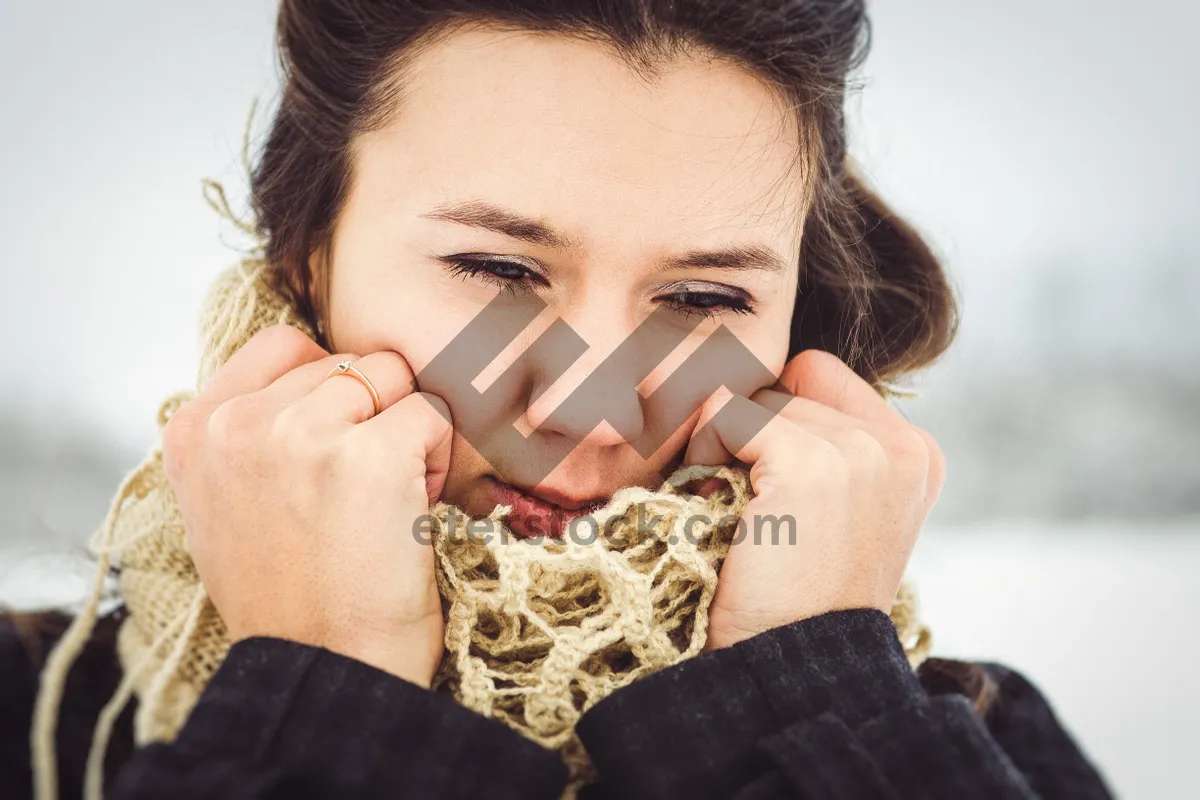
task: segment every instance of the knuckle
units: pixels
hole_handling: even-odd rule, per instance
[[[317,422],[303,404],[293,402],[280,410],[271,421],[269,436],[272,450],[283,463],[298,464],[316,463],[323,464],[328,463],[330,453],[326,443],[327,437],[322,435]]]
[[[843,451],[856,463],[864,465],[877,466],[887,462],[887,453],[882,442],[868,431],[860,428],[850,427],[842,430],[839,436],[839,442]]]
[[[400,354],[393,350],[385,350],[377,353],[375,357],[389,363],[390,368],[398,374],[407,375],[412,375],[413,371],[408,361]]]
[[[214,409],[207,421],[205,435],[206,439],[217,451],[226,452],[240,450],[251,427],[251,416],[247,397],[243,395],[231,398],[223,402]]]
[[[181,472],[183,465],[191,450],[194,426],[191,414],[182,414],[182,409],[174,414],[167,422],[162,432],[162,445],[164,469],[169,479],[173,480],[177,478]]]
[[[828,351],[817,349],[809,349],[803,351],[795,357],[803,363],[816,367],[844,366],[844,362],[836,356]]]
[[[331,367],[336,364],[342,361],[347,361],[357,362],[361,357],[361,355],[355,352],[343,352],[332,355],[327,359]]]
[[[787,494],[792,487],[788,479],[783,476],[772,473],[765,473],[755,480],[755,492],[756,496],[767,502],[775,501]]]
[[[337,445],[335,459],[344,466],[360,471],[366,466],[387,463],[395,454],[385,437],[379,436],[377,432],[364,433],[362,429],[357,427],[341,438]],[[369,470],[370,474],[378,474],[377,470]]]
[[[899,456],[924,461],[928,459],[930,451],[929,444],[931,437],[927,438],[923,431],[912,425],[903,425],[896,431],[893,446],[894,450]]]
[[[933,485],[938,491],[946,479],[947,465],[945,455],[935,438],[927,432],[918,428],[917,431],[926,444],[928,456],[928,472]]]
[[[818,436],[808,436],[804,448],[811,454],[811,458],[805,458],[813,480],[837,486],[842,486],[849,482],[852,469],[846,451],[833,442]]]
[[[452,429],[452,417],[448,404],[439,396],[421,391],[419,399],[413,401],[415,407],[419,408],[423,424],[437,432],[445,432]]]
[[[399,446],[436,438],[452,431],[451,412],[442,398],[426,392],[418,392],[405,397],[397,402],[394,407],[378,419],[381,425],[373,425],[376,437],[382,437],[393,451]]]
[[[186,448],[189,440],[190,424],[190,419],[181,409],[168,419],[162,431],[162,441],[164,450],[179,452]]]
[[[287,354],[298,354],[305,353],[318,346],[311,339],[296,327],[283,323],[277,323],[264,328],[253,336],[251,341],[256,341],[258,345]]]
[[[716,412],[727,403],[736,402],[737,395],[732,394],[726,387],[721,386],[709,394],[705,399],[701,407],[704,412],[710,416]]]
[[[281,409],[275,416],[271,423],[270,430],[271,441],[289,448],[296,443],[310,439],[311,421],[299,404],[292,403]]]
[[[793,370],[799,370],[802,374],[806,374],[811,378],[826,377],[850,371],[848,365],[836,355],[827,351],[818,349],[809,349],[801,352],[793,358]]]
[[[913,425],[902,425],[892,434],[889,449],[899,472],[910,477],[915,482],[925,483],[934,464],[934,452],[937,448],[930,435]]]

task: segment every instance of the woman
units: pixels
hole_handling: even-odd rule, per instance
[[[508,504],[517,535],[556,534],[622,486],[653,486],[678,465],[749,464],[755,493],[743,518],[792,520],[798,541],[735,540],[720,572],[705,653],[620,688],[584,714],[578,729],[598,776],[583,792],[594,797],[1107,797],[1105,785],[1028,681],[999,666],[931,660],[913,673],[888,615],[915,539],[943,484],[944,463],[936,442],[881,399],[887,381],[933,361],[951,343],[955,309],[943,272],[925,244],[849,171],[842,108],[848,77],[866,53],[864,4],[847,0],[529,2],[458,0],[437,3],[283,0],[278,25],[286,88],[253,178],[253,203],[275,281],[317,331],[316,342],[284,325],[268,328],[235,353],[199,397],[173,414],[163,433],[163,463],[187,527],[187,550],[234,643],[176,739],[133,751],[129,712],[118,720],[106,767],[107,797],[558,797],[567,778],[558,756],[428,690],[442,652],[443,620],[430,548],[405,535],[439,498],[480,516]],[[40,659],[61,632],[61,619],[10,620],[3,631],[4,784],[30,794],[28,735]],[[57,735],[62,796],[77,794],[97,710],[121,678],[111,639],[122,611],[103,619],[67,684]],[[433,366],[478,319],[518,320],[485,373]],[[544,346],[554,321],[564,320],[581,346]],[[699,362],[700,380],[667,382]],[[347,360],[361,379],[329,378]]]

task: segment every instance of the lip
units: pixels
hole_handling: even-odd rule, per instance
[[[607,497],[577,497],[549,487],[529,489],[504,482],[493,476],[488,476],[487,490],[492,507],[499,505],[511,506],[512,510],[505,522],[514,534],[523,538],[536,538],[542,536],[561,539],[571,521],[589,513],[607,502]]]

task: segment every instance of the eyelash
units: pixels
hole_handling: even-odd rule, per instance
[[[451,257],[444,260],[451,275],[467,279],[474,278],[496,286],[515,295],[532,289],[531,284],[549,286],[545,279],[523,265],[499,259],[470,259]],[[741,314],[753,314],[753,307],[743,298],[718,292],[677,291],[661,299],[685,318],[697,315],[707,318],[712,318],[726,312]],[[508,270],[521,271],[523,275],[499,275],[492,267],[496,265]],[[696,305],[697,299],[709,305]],[[691,302],[684,298],[692,298]]]

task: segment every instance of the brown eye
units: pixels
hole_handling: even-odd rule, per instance
[[[503,278],[507,280],[516,280],[526,277],[530,274],[527,269],[518,265],[507,262],[499,261],[495,262],[482,262],[487,270],[497,277]]]
[[[508,291],[515,292],[531,289],[533,285],[549,286],[544,277],[527,267],[515,262],[494,258],[457,256],[443,259],[449,272],[456,276],[481,280],[498,286]]]
[[[745,314],[752,313],[752,309],[742,298],[715,292],[680,291],[662,297],[662,301],[666,303],[685,316],[699,314],[705,317],[714,317],[727,311],[739,314]]]

